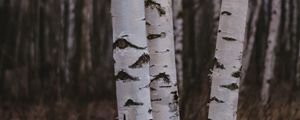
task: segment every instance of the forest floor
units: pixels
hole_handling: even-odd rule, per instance
[[[115,107],[114,102],[106,100],[104,101],[92,101],[85,104],[79,103],[81,104],[76,104],[72,102],[65,100],[64,100],[51,104],[45,104],[41,103],[37,104],[21,104],[1,103],[0,112],[0,120],[115,120],[116,116]]]
[[[251,105],[244,105],[244,107],[239,108],[238,119],[239,120],[300,120],[300,106],[295,104],[289,104],[275,105],[263,107],[259,104],[252,103]]]
[[[56,102],[52,104],[34,103],[36,104],[23,104],[1,103],[0,112],[0,120],[115,120],[117,115],[115,110],[116,106],[114,100],[93,101],[86,103],[81,103],[77,104],[73,102],[66,100],[61,100],[63,101]],[[248,103],[241,103],[239,110],[238,120],[300,120],[300,116],[299,105],[294,104],[294,105],[289,104],[283,105],[274,105],[271,107],[266,107],[263,109],[257,104],[253,103],[252,102],[250,106]],[[194,112],[190,114],[195,114]]]

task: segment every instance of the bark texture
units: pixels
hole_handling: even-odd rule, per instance
[[[235,120],[237,115],[237,107],[238,101],[240,72],[241,66],[241,62],[243,50],[243,43],[245,38],[246,16],[247,16],[248,2],[247,0],[223,0],[222,3],[220,20],[219,25],[217,41],[215,57],[215,66],[213,70],[211,75],[212,79],[212,83],[211,92],[209,103],[209,114],[208,118],[214,120],[220,120],[225,118],[229,120]]]
[[[144,6],[144,1],[138,0],[112,0],[112,7],[111,7],[113,26],[113,54],[115,70],[115,76],[117,92],[118,114],[119,120],[135,120],[152,119],[152,111],[150,99],[150,88],[148,87],[150,83],[149,64],[150,58],[147,45],[146,32],[146,28]]]
[[[150,71],[151,81],[150,85],[151,91],[151,98],[153,114],[153,118],[156,120],[179,120],[179,103],[178,86],[176,76],[175,52],[174,45],[173,19],[172,18],[172,0],[145,0],[146,10],[147,32],[148,44],[150,52]]]
[[[92,9],[92,24],[90,30],[83,29],[84,18],[83,11],[86,7],[83,0],[74,0],[72,38],[73,44],[68,53],[68,40],[69,16],[69,0],[0,0],[0,102],[0,119],[43,120],[51,119],[60,120],[76,119],[91,120],[99,119],[110,120],[115,119],[117,115],[116,109],[115,86],[112,55],[112,36],[110,8],[110,0],[93,0]],[[238,116],[239,120],[295,120],[300,119],[300,96],[300,45],[299,41],[300,35],[300,19],[299,0],[282,0],[279,33],[276,40],[274,78],[270,84],[269,100],[266,105],[262,107],[261,94],[267,46],[267,40],[271,19],[272,0],[250,0],[246,37],[243,62],[243,69],[249,67],[243,73],[244,78],[239,86],[240,90]],[[183,20],[183,49],[182,53],[183,67],[183,89],[180,93],[181,97],[180,117],[185,120],[206,120],[208,113],[207,104],[210,92],[209,69],[213,67],[215,44],[219,20],[221,0],[183,0],[183,11],[181,15]],[[80,61],[85,60],[83,49],[86,43],[83,35],[83,31],[90,31],[90,52],[92,60],[92,68],[90,72],[80,74],[84,75],[89,74],[83,80],[79,80],[79,71]],[[85,85],[79,85],[86,80]],[[66,75],[67,68],[70,72]],[[247,62],[245,56],[249,56]],[[77,93],[87,93],[81,95]]]

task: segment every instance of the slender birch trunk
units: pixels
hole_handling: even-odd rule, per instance
[[[66,4],[68,4],[68,8],[67,9],[68,13],[67,22],[66,20],[67,26],[67,41],[66,46],[67,44],[66,55],[66,64],[65,71],[66,81],[67,83],[70,82],[71,70],[71,60],[74,56],[75,52],[74,53],[75,49],[74,47],[75,45],[74,41],[75,35],[75,0],[67,0]]]
[[[300,41],[298,41],[299,38],[297,37],[300,37],[299,32],[300,34],[300,28],[299,30],[300,23],[296,22],[299,20],[300,20],[300,17],[296,17],[296,16],[300,16],[299,7],[300,7],[300,3],[299,1],[295,1],[293,2],[294,4],[294,22],[293,27],[294,25],[298,27],[294,27],[294,28],[293,32],[295,37],[294,38],[296,44],[298,44],[298,50],[297,48],[296,53],[298,53],[296,57],[297,66],[296,67],[296,83],[298,87],[300,84]]]
[[[298,87],[300,84],[300,42],[297,43],[299,44],[298,51],[298,56],[295,57],[298,58],[297,61],[297,65],[296,68],[297,69],[296,73],[297,71],[296,76],[296,83]]]
[[[113,56],[115,64],[115,75],[117,92],[117,96],[118,110],[119,120],[145,120],[152,119],[152,111],[150,99],[150,88],[147,86],[150,84],[149,69],[149,65],[150,57],[148,53],[147,43],[146,36],[146,30],[144,6],[144,1],[140,0],[112,0],[111,7],[113,26]]]
[[[274,73],[276,58],[276,52],[277,40],[279,33],[280,22],[281,16],[281,8],[282,0],[272,0],[271,17],[271,21],[269,27],[269,34],[267,38],[267,47],[265,61],[265,66],[263,78],[262,88],[261,92],[261,96],[262,104],[264,105],[268,103],[270,94],[269,96],[270,83],[274,78]]]
[[[81,18],[82,23],[81,28],[81,36],[80,43],[78,47],[80,48],[78,55],[80,56],[78,75],[79,87],[79,95],[84,96],[88,95],[87,94],[88,89],[87,86],[87,82],[89,75],[89,74],[92,69],[91,47],[91,41],[92,29],[92,25],[93,19],[92,21],[93,9],[93,0],[83,0],[82,3],[83,4],[81,13],[82,19]]]
[[[80,68],[80,72],[86,72],[91,70],[92,69],[91,46],[91,37],[92,33],[93,11],[93,0],[83,0],[83,6],[82,17],[83,15],[82,24],[82,38],[81,47],[83,52],[82,53],[82,59]]]
[[[283,28],[284,33],[290,33],[291,33],[293,28],[292,29],[290,25],[291,20],[289,19],[293,18],[291,16],[292,11],[291,10],[291,4],[290,6],[291,0],[287,0],[283,3],[284,5],[284,15],[283,13],[285,20],[285,22],[283,24],[284,27]],[[291,38],[291,34],[284,34],[283,37],[283,38],[286,42],[285,43],[286,46],[284,47],[288,50],[286,51],[291,51],[292,47],[291,44],[292,46],[291,40],[292,42]]]
[[[182,0],[172,0],[173,2],[173,19],[174,29],[175,53],[176,68],[177,76],[177,80],[178,84],[179,92],[182,94],[183,93],[179,91],[182,91],[183,91],[183,18]]]
[[[241,82],[240,80],[241,84],[242,85],[246,78],[246,73],[248,70],[250,65],[251,59],[252,54],[254,46],[256,33],[257,29],[257,25],[259,17],[259,14],[261,10],[262,0],[256,0],[256,3],[253,9],[253,13],[251,17],[253,19],[248,19],[250,23],[249,34],[248,38],[244,43],[244,49],[243,54],[242,66]],[[240,88],[240,90],[242,89],[244,88]]]
[[[212,78],[211,97],[209,103],[209,119],[216,120],[226,119],[227,120],[235,120],[236,118],[237,107],[238,101],[240,69],[241,67],[241,61],[243,49],[243,44],[245,37],[245,30],[247,13],[248,5],[248,0],[222,0],[221,13],[219,25],[215,58],[215,66],[213,71]]]
[[[296,69],[294,74],[293,75],[295,79],[296,77],[295,85],[297,86],[299,85],[300,77],[300,50],[299,52],[300,47],[300,43],[297,36],[297,32],[299,27],[298,28],[299,24],[298,21],[300,17],[298,17],[299,11],[298,1],[293,0],[292,3],[293,10],[292,15],[293,13],[292,24],[292,30],[291,34],[292,38],[291,37],[292,41],[292,44],[295,44],[296,48],[296,49],[291,50],[293,51],[294,54],[295,52],[293,59],[294,59],[296,64],[295,69]]]
[[[151,81],[150,85],[151,89],[151,99],[153,110],[153,116],[155,120],[179,120],[179,108],[178,101],[179,97],[178,95],[176,75],[175,54],[174,43],[172,11],[172,0],[145,0],[146,10],[146,16],[148,37],[148,42],[150,53],[151,60],[150,61],[150,73]]]

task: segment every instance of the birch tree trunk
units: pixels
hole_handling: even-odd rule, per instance
[[[180,91],[183,91],[183,55],[182,57],[183,49],[183,18],[182,0],[172,0],[173,2],[173,19],[174,29],[175,53],[176,68],[177,78],[179,93],[181,94],[184,93]]]
[[[93,18],[93,0],[83,0],[82,6],[82,10],[81,14],[82,16],[81,35],[80,43],[79,48],[80,48],[79,53],[76,53],[80,56],[78,80],[79,80],[79,89],[80,89],[79,93],[82,97],[86,97],[88,92],[87,83],[87,81],[90,75],[92,68],[91,46],[92,27]]]
[[[150,57],[148,52],[146,36],[146,30],[144,6],[144,1],[140,0],[112,0],[111,7],[113,26],[113,56],[115,63],[115,75],[117,91],[117,99],[119,120],[143,120],[152,119],[152,111],[150,99],[150,88],[148,87],[150,83],[149,70],[149,65]]]
[[[153,110],[153,116],[155,120],[179,120],[179,99],[177,86],[176,73],[175,54],[174,43],[172,11],[172,0],[145,0],[146,10],[146,18],[147,24],[148,42],[150,53],[151,60],[150,61],[150,71],[151,81],[150,85],[151,89],[151,99]]]
[[[299,15],[300,15],[299,12],[299,4],[300,2],[298,1],[293,1],[294,10],[293,11],[293,24],[291,25],[295,26],[292,31],[293,38],[294,42],[298,48],[294,50],[295,56],[295,61],[297,65],[296,66],[295,76],[296,80],[295,82],[297,87],[298,86],[300,85],[300,41],[297,39],[299,35],[300,31],[298,26],[300,26],[300,23],[299,25],[298,20],[300,20],[300,17],[296,17]]]
[[[278,42],[277,42],[279,31],[281,15],[281,8],[282,0],[272,0],[271,17],[271,21],[269,27],[269,34],[267,40],[267,47],[265,61],[265,66],[263,78],[262,88],[261,92],[261,96],[262,104],[265,105],[268,103],[269,99],[269,94],[270,84],[273,79],[274,75],[275,64],[276,60],[276,47]]]
[[[259,19],[259,15],[261,8],[260,6],[262,5],[262,0],[258,0],[254,1],[256,2],[255,6],[253,6],[253,12],[251,12],[252,14],[249,13],[248,20],[249,28],[249,32],[248,30],[249,35],[247,37],[246,41],[244,42],[244,46],[243,57],[242,64],[241,79],[241,84],[243,84],[243,80],[244,82],[246,78],[246,74],[249,68],[251,60],[251,58],[254,46],[256,34],[257,29],[256,25],[257,25]],[[244,88],[240,88],[240,90],[242,89]],[[256,7],[257,6],[259,7]]]
[[[66,63],[65,72],[66,82],[69,83],[71,78],[70,79],[71,73],[71,60],[74,56],[75,52],[74,44],[75,44],[75,11],[75,0],[65,0],[68,1],[64,4],[68,4],[65,6],[68,6],[67,11],[67,20],[66,24],[67,28],[66,33],[67,34],[66,37],[67,40],[66,45]]]
[[[211,95],[209,103],[209,114],[208,118],[214,120],[219,120],[223,119],[230,120],[235,120],[236,116],[238,100],[240,71],[241,67],[241,61],[243,49],[243,44],[244,38],[248,5],[248,0],[222,0],[221,13],[217,41],[216,51],[215,56],[215,66],[213,70],[212,76],[212,80]]]

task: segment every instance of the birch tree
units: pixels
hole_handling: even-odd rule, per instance
[[[182,0],[172,0],[173,2],[172,6],[173,8],[173,16],[174,32],[175,50],[175,51],[176,69],[178,86],[179,90],[179,92],[182,94],[180,91],[183,91],[183,58],[182,54],[183,50],[183,18]]]
[[[237,110],[239,81],[241,65],[241,61],[243,48],[243,44],[244,38],[247,13],[248,5],[248,0],[223,0],[221,7],[221,14],[220,18],[215,57],[215,66],[212,73],[212,78],[211,95],[209,103],[209,119],[216,120],[226,119],[227,120],[235,120]]]
[[[150,88],[147,86],[150,84],[149,69],[149,63],[150,57],[148,52],[146,36],[146,30],[144,6],[144,1],[140,0],[112,0],[111,7],[113,26],[113,56],[115,64],[115,75],[117,92],[117,96],[118,112],[119,120],[143,120],[152,119],[152,111],[150,99]]]
[[[155,120],[179,120],[179,110],[178,99],[179,99],[177,87],[176,72],[175,57],[173,28],[172,9],[172,0],[145,0],[146,10],[147,31],[148,45],[149,47],[151,60],[150,61],[150,73],[151,81],[150,85],[151,89],[151,99],[153,110],[153,116]]]
[[[250,62],[254,46],[256,33],[257,29],[257,25],[259,17],[259,14],[261,10],[262,0],[256,0],[255,3],[256,3],[254,7],[253,5],[253,12],[250,12],[253,14],[249,14],[248,19],[248,24],[250,24],[249,36],[247,36],[247,40],[244,43],[243,59],[242,61],[243,69],[242,67],[241,85],[246,78],[246,72],[248,71],[250,64]],[[243,89],[242,87],[241,89]]]
[[[281,15],[281,8],[282,0],[272,0],[271,17],[272,20],[270,21],[269,28],[269,34],[267,40],[268,47],[267,47],[265,59],[265,66],[263,78],[262,88],[261,92],[261,96],[262,104],[267,104],[269,100],[269,96],[270,83],[274,78],[274,73],[276,58],[276,49],[279,32],[280,23]]]
[[[68,15],[66,19],[67,19],[66,25],[67,27],[66,40],[67,38],[66,47],[66,61],[65,74],[67,84],[69,81],[70,83],[71,69],[71,59],[74,57],[75,53],[75,47],[74,49],[75,44],[74,40],[75,36],[75,4],[75,0],[66,0],[65,4],[68,4],[64,6],[68,6],[67,11]]]

